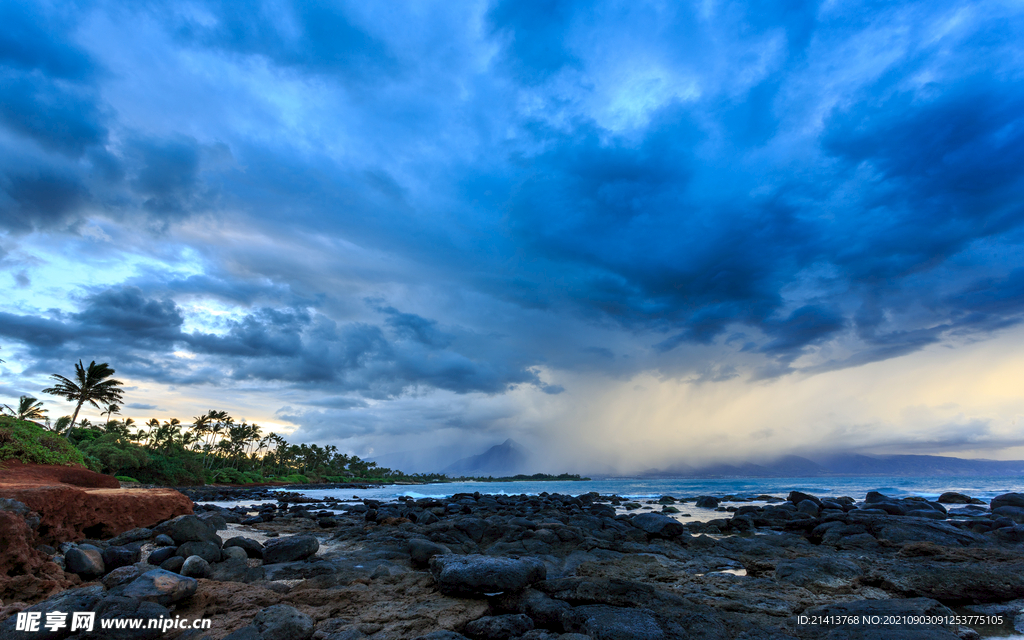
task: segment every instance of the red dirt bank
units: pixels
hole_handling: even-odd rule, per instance
[[[21,516],[0,510],[0,538],[4,543],[0,553],[0,598],[6,602],[14,600],[33,601],[78,582],[77,576],[65,574],[44,554],[34,548],[41,543],[55,545],[60,542],[113,536],[136,527],[150,527],[164,520],[192,512],[192,502],[179,492],[169,489],[120,489],[117,479],[81,468],[44,465],[26,465],[16,461],[3,461],[0,471],[0,498],[10,498],[23,503],[41,519],[34,532]]]

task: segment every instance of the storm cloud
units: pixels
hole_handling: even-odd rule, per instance
[[[580,403],[584,377],[628,385],[645,376],[703,386],[797,381],[1003,337],[1024,319],[1024,75],[1021,71],[1024,12],[1005,3],[768,3],[640,4],[486,1],[448,5],[283,2],[240,9],[232,3],[167,1],[117,9],[99,2],[52,8],[22,1],[0,3],[0,78],[0,267],[11,288],[0,309],[7,379],[25,389],[76,358],[104,360],[149,389],[223,388],[318,437],[358,437],[365,447],[393,414],[407,433],[431,434],[503,396],[518,402],[477,421],[479,429],[558,431],[564,419],[538,417],[546,402]],[[943,426],[927,450],[967,446]],[[960,416],[942,424],[997,424],[991,416]],[[139,398],[138,407],[170,406],[164,398]],[[466,401],[439,411],[449,393]]]

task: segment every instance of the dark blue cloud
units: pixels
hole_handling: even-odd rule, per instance
[[[176,34],[184,43],[225,50],[239,54],[269,58],[276,64],[314,73],[330,74],[356,83],[376,83],[380,77],[394,74],[399,66],[384,43],[353,22],[345,7],[333,2],[306,2],[262,3],[244,6],[231,2],[209,2],[203,8],[212,14],[212,20],[197,21],[186,19],[172,10],[163,16],[176,25]]]
[[[64,5],[54,10],[41,3],[6,0],[0,6],[0,22],[5,26],[0,32],[0,64],[24,70],[37,69],[52,77],[75,81],[91,77],[96,71],[96,66],[89,55],[70,42],[70,35],[77,23],[76,8],[72,5]]]
[[[1015,270],[1024,234],[1024,87],[1018,70],[1024,26],[1019,9],[981,1],[958,12],[928,3],[822,3],[781,1],[751,5],[656,5],[493,2],[476,12],[457,4],[425,15],[414,6],[349,3],[153,3],[117,11],[87,3],[65,23],[36,4],[4,3],[0,15],[12,27],[0,35],[0,226],[6,234],[46,233],[55,245],[80,243],[89,217],[118,237],[98,271],[124,260],[134,267],[106,274],[104,290],[76,291],[78,306],[32,317],[24,307],[5,309],[0,334],[25,345],[41,371],[67,350],[97,352],[144,378],[170,382],[250,381],[320,388],[340,412],[363,401],[415,395],[425,389],[496,395],[523,384],[554,394],[563,388],[540,381],[544,368],[626,375],[648,370],[700,381],[787,375],[799,361],[810,373],[899,357],[955,337],[983,338],[1024,318],[1022,276]],[[228,307],[228,320],[193,322],[192,304]],[[41,285],[29,267],[5,260],[1,268]],[[174,349],[195,354],[191,364],[166,355]]]

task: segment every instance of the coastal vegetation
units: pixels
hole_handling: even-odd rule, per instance
[[[581,476],[568,474],[501,477],[449,477],[443,474],[406,474],[339,451],[335,445],[293,444],[277,433],[265,433],[260,424],[238,421],[225,410],[211,410],[186,422],[176,418],[162,421],[154,418],[140,424],[130,417],[120,417],[124,383],[113,378],[115,371],[106,363],[85,365],[79,360],[72,380],[54,373],[51,377],[57,384],[42,391],[75,403],[74,413],[51,422],[41,402],[30,396],[21,396],[16,407],[3,405],[9,415],[0,417],[0,461],[14,458],[26,463],[73,465],[82,464],[94,471],[145,484],[187,486],[208,484],[307,483],[432,483],[457,481],[582,480]],[[79,411],[86,403],[100,410],[106,421],[95,423],[86,418],[78,420]]]

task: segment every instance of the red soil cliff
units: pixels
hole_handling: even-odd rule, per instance
[[[0,597],[5,601],[15,600],[34,601],[77,582],[77,576],[65,574],[43,554],[34,548],[41,543],[55,545],[61,542],[81,539],[110,537],[136,527],[150,527],[162,521],[192,512],[192,502],[179,492],[169,489],[120,489],[117,479],[81,468],[43,465],[26,465],[16,461],[3,461],[0,471],[0,498],[10,498],[23,503],[39,516],[39,525],[32,530],[21,515],[0,510]]]

